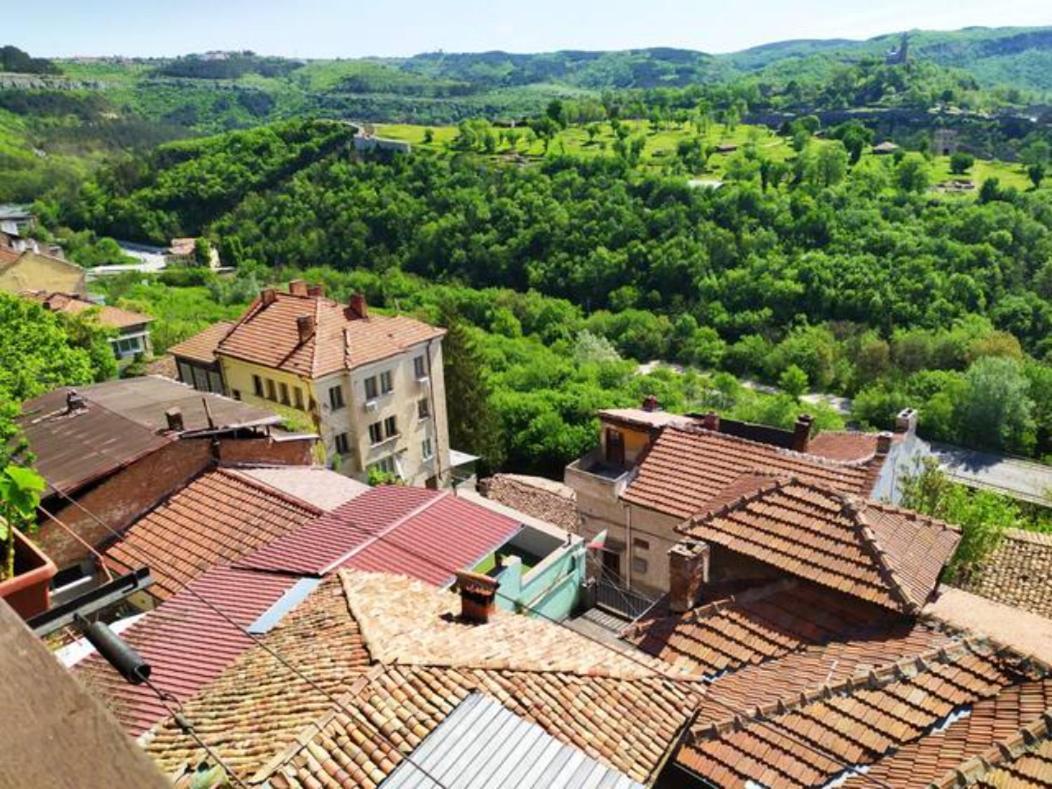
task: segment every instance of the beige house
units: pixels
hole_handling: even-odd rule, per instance
[[[443,486],[451,479],[441,340],[446,331],[404,316],[372,315],[360,294],[341,304],[325,297],[322,288],[298,280],[290,283],[287,293],[268,287],[235,324],[211,328],[169,349],[176,361],[180,380],[206,392],[220,390],[237,399],[303,415],[313,422],[323,441],[330,464],[342,473],[365,480],[374,469],[416,485]]]
[[[56,292],[82,297],[86,296],[85,270],[75,263],[31,250],[19,251],[4,248],[0,250],[0,291],[17,294],[29,291],[35,292],[39,291]]]

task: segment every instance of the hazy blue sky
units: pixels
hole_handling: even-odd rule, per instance
[[[793,0],[738,0],[514,0],[251,0],[39,0],[17,4],[5,17],[0,43],[11,42],[35,54],[57,56],[88,54],[169,55],[213,49],[252,49],[261,53],[305,57],[404,55],[425,51],[478,51],[492,49],[526,52],[560,49],[608,49],[653,46],[675,46],[719,53],[788,38],[863,38],[910,28],[951,29],[972,25],[1052,25],[1052,7],[1047,0]]]

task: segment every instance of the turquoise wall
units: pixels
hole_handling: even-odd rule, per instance
[[[585,551],[583,543],[577,543],[545,558],[545,562],[533,569],[527,579],[523,577],[521,560],[514,556],[505,557],[504,568],[498,576],[499,585],[497,602],[501,608],[560,621],[568,617],[577,608],[585,578]]]

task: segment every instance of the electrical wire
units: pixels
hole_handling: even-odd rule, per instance
[[[497,590],[497,595],[550,623],[566,629],[600,646],[621,658],[626,659],[669,681],[676,682],[697,682],[698,678],[666,673],[651,663],[644,661],[627,651],[622,652],[597,637],[573,629],[538,609],[522,604]],[[187,584],[183,584],[182,588],[189,592],[260,646],[283,665],[306,681],[344,711],[355,716],[339,700],[308,677],[267,644],[252,634]],[[814,754],[838,764],[844,762],[841,756],[801,739],[785,725],[772,719],[764,718],[766,723],[779,729],[784,737]],[[392,534],[373,537],[376,542],[386,542],[429,565],[453,575],[459,570],[438,563],[432,558],[420,553],[409,546],[392,540]],[[61,496],[80,509],[124,544],[126,549],[130,546],[122,535],[80,504],[66,494],[60,492]],[[705,697],[736,716],[747,717],[751,714],[712,696]],[[885,789],[892,789],[889,784],[862,773],[856,773],[857,777],[863,778]],[[442,789],[449,789],[427,772],[424,768],[403,756],[411,764],[422,772]],[[398,744],[373,725],[379,735],[397,748]],[[139,560],[149,567],[149,561],[139,555]],[[713,685],[712,679],[704,678],[703,683]],[[194,567],[204,573],[207,567]]]

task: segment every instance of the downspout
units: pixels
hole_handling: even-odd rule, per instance
[[[442,480],[441,448],[439,440],[440,429],[438,423],[438,414],[435,406],[434,389],[434,379],[432,367],[432,346],[434,338],[428,340],[427,347],[428,395],[430,410],[432,417],[434,445],[434,453],[435,474],[437,486],[441,488]]]
[[[632,528],[631,503],[626,506],[626,554],[628,562],[626,577],[626,589],[631,591],[632,585],[632,574],[633,570],[632,553],[633,546],[632,533]]]

